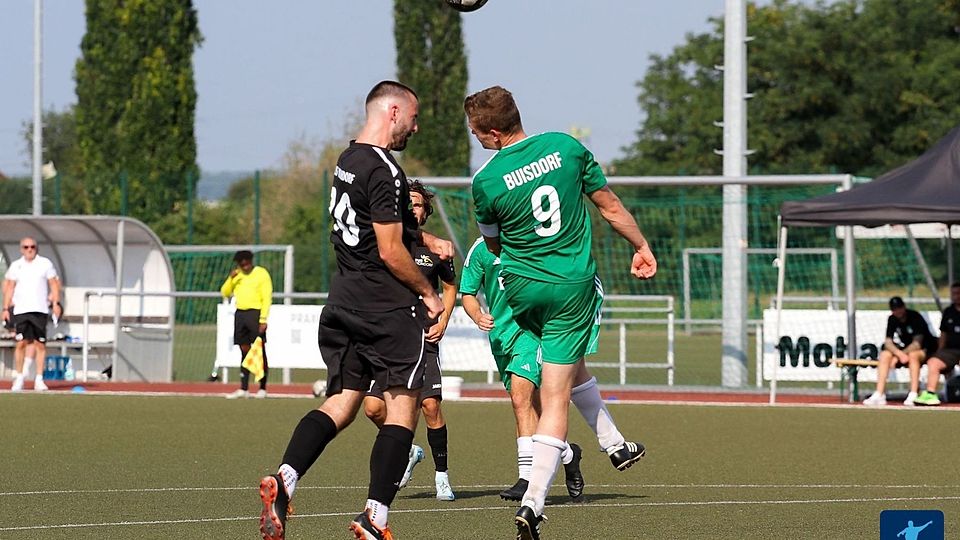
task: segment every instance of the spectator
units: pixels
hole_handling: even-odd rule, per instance
[[[14,261],[7,270],[3,284],[3,320],[5,325],[12,323],[15,328],[16,336],[14,381],[10,390],[17,392],[22,391],[25,377],[31,365],[35,365],[34,391],[44,391],[48,389],[43,380],[43,368],[46,356],[45,348],[47,320],[51,313],[58,319],[62,314],[62,305],[60,301],[60,282],[55,268],[50,260],[38,254],[38,244],[31,236],[20,240],[21,258]]]
[[[267,320],[272,300],[273,288],[270,274],[265,268],[253,265],[253,255],[250,250],[240,250],[233,256],[237,266],[230,273],[221,288],[222,295],[227,298],[233,296],[236,301],[234,343],[240,346],[242,362],[257,337],[261,338],[263,345],[263,377],[260,381],[260,388],[255,397],[264,399],[267,393],[268,367],[266,345]],[[227,399],[249,398],[249,385],[250,371],[241,365],[241,384],[239,389],[227,395]]]
[[[887,405],[885,386],[890,369],[905,366],[909,368],[910,380],[910,390],[903,405],[913,406],[918,395],[920,365],[936,351],[937,340],[932,334],[926,321],[920,313],[907,308],[902,298],[896,295],[889,300],[891,314],[888,318],[884,343],[879,359],[876,391],[864,401],[864,405],[877,406]]]
[[[927,362],[927,381],[926,390],[916,398],[915,404],[926,406],[936,406],[940,404],[940,400],[937,395],[937,389],[940,375],[949,376],[960,360],[960,282],[953,282],[950,289],[950,297],[952,304],[943,311],[940,327],[940,334],[937,351]]]

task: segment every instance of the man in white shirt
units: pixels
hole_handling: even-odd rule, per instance
[[[13,323],[16,331],[15,376],[11,390],[17,392],[23,389],[24,379],[31,365],[35,363],[35,391],[48,390],[43,381],[43,367],[46,357],[45,350],[47,319],[51,312],[56,319],[62,315],[62,306],[60,302],[60,281],[51,260],[38,255],[38,244],[33,238],[27,237],[20,240],[20,249],[22,256],[10,265],[4,277],[3,290],[2,318],[5,324]]]

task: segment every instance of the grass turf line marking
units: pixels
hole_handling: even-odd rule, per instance
[[[936,501],[960,500],[960,495],[946,497],[915,497],[826,499],[743,501],[691,501],[669,502],[619,503],[587,503],[571,505],[548,506],[550,512],[560,509],[597,508],[661,507],[753,505],[761,504],[766,505],[812,504],[885,502]],[[103,527],[142,526],[236,521],[259,521],[259,516],[250,516],[172,520],[132,521],[95,523],[79,523],[55,525],[43,525],[8,527],[0,527],[0,532],[7,531],[45,530]],[[516,506],[500,506],[487,507],[410,509],[391,510],[392,513],[410,513],[423,514],[441,512],[469,512],[499,510],[514,510]],[[312,514],[297,514],[295,519],[356,516],[356,511]]]
[[[909,484],[891,485],[869,484],[721,484],[588,484],[588,487],[607,488],[647,488],[651,489],[664,488],[672,489],[681,488],[706,489],[782,489],[786,488],[805,489],[960,489],[960,485]],[[193,492],[242,491],[257,489],[250,486],[240,486],[236,487],[177,487],[155,488],[129,488],[82,490],[46,490],[7,492],[0,492],[0,497],[9,496],[38,495],[136,493]],[[368,489],[368,486],[298,486],[297,490],[355,490]],[[483,485],[457,485],[464,489],[501,489],[503,484],[487,484]],[[426,489],[433,486],[409,484],[411,488],[421,488]],[[554,483],[551,488],[561,488],[564,484]]]

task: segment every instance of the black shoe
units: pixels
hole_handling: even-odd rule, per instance
[[[515,523],[517,527],[517,540],[540,540],[540,529],[541,523],[547,519],[543,516],[536,516],[532,508],[528,506],[521,506],[515,517]]]
[[[582,449],[575,443],[569,443],[573,454],[573,458],[570,463],[564,465],[565,477],[565,482],[568,493],[575,503],[583,501],[583,491],[585,486],[585,482],[580,468],[580,464],[582,457]]]
[[[645,455],[645,448],[643,444],[635,442],[626,441],[613,453],[609,455],[611,462],[617,470],[622,471],[630,467]]]
[[[388,525],[385,529],[381,529],[374,524],[370,518],[370,510],[367,509],[353,520],[350,525],[350,530],[354,533],[356,540],[393,540],[393,536]]]
[[[285,524],[289,510],[289,499],[282,478],[279,473],[261,478],[259,493],[264,506],[260,518],[260,530],[263,540],[283,540],[285,536]]]
[[[218,373],[213,373],[207,378],[207,382],[213,382],[217,381],[221,378],[220,377]]]
[[[505,500],[516,501],[520,501],[528,488],[529,481],[521,478],[512,486],[500,492],[500,497]]]

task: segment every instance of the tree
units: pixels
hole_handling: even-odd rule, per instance
[[[748,90],[756,96],[749,102],[748,145],[757,152],[749,158],[752,170],[768,173],[811,173],[844,172],[872,176],[915,158],[960,120],[960,70],[957,0],[921,0],[894,3],[887,0],[841,0],[828,4],[802,4],[779,0],[767,6],[748,6],[748,33],[756,38],[748,46]],[[712,150],[722,146],[722,132],[711,123],[722,118],[722,74],[713,67],[723,63],[722,19],[713,19],[713,32],[690,36],[667,57],[651,56],[652,65],[640,83],[639,102],[645,118],[626,156],[615,163],[618,174],[719,174],[723,162]]]
[[[98,213],[116,212],[121,209],[125,186],[131,213],[149,223],[174,210],[188,195],[187,182],[196,183],[198,176],[194,127],[196,97],[191,56],[202,40],[192,0],[87,0],[86,31],[81,44],[82,57],[76,63],[75,77],[77,84],[76,130],[80,145],[81,170],[88,195],[86,211]]]
[[[58,195],[49,189],[52,182],[44,182],[44,212],[48,213],[57,207],[54,198],[59,197],[61,211],[68,213],[79,213],[85,209],[86,193],[84,187],[78,176],[80,156],[79,146],[76,131],[76,117],[74,107],[70,106],[60,111],[51,108],[42,113],[43,133],[43,161],[55,163],[60,180],[61,190]],[[32,141],[33,135],[33,121],[25,121],[22,126],[22,134],[26,145],[27,153],[32,159],[33,149]]]
[[[410,139],[404,158],[419,161],[430,175],[464,175],[469,169],[469,136],[462,104],[466,95],[467,71],[460,13],[435,0],[394,0],[394,31],[397,54],[398,79],[416,90],[420,100],[419,122],[422,131]]]

